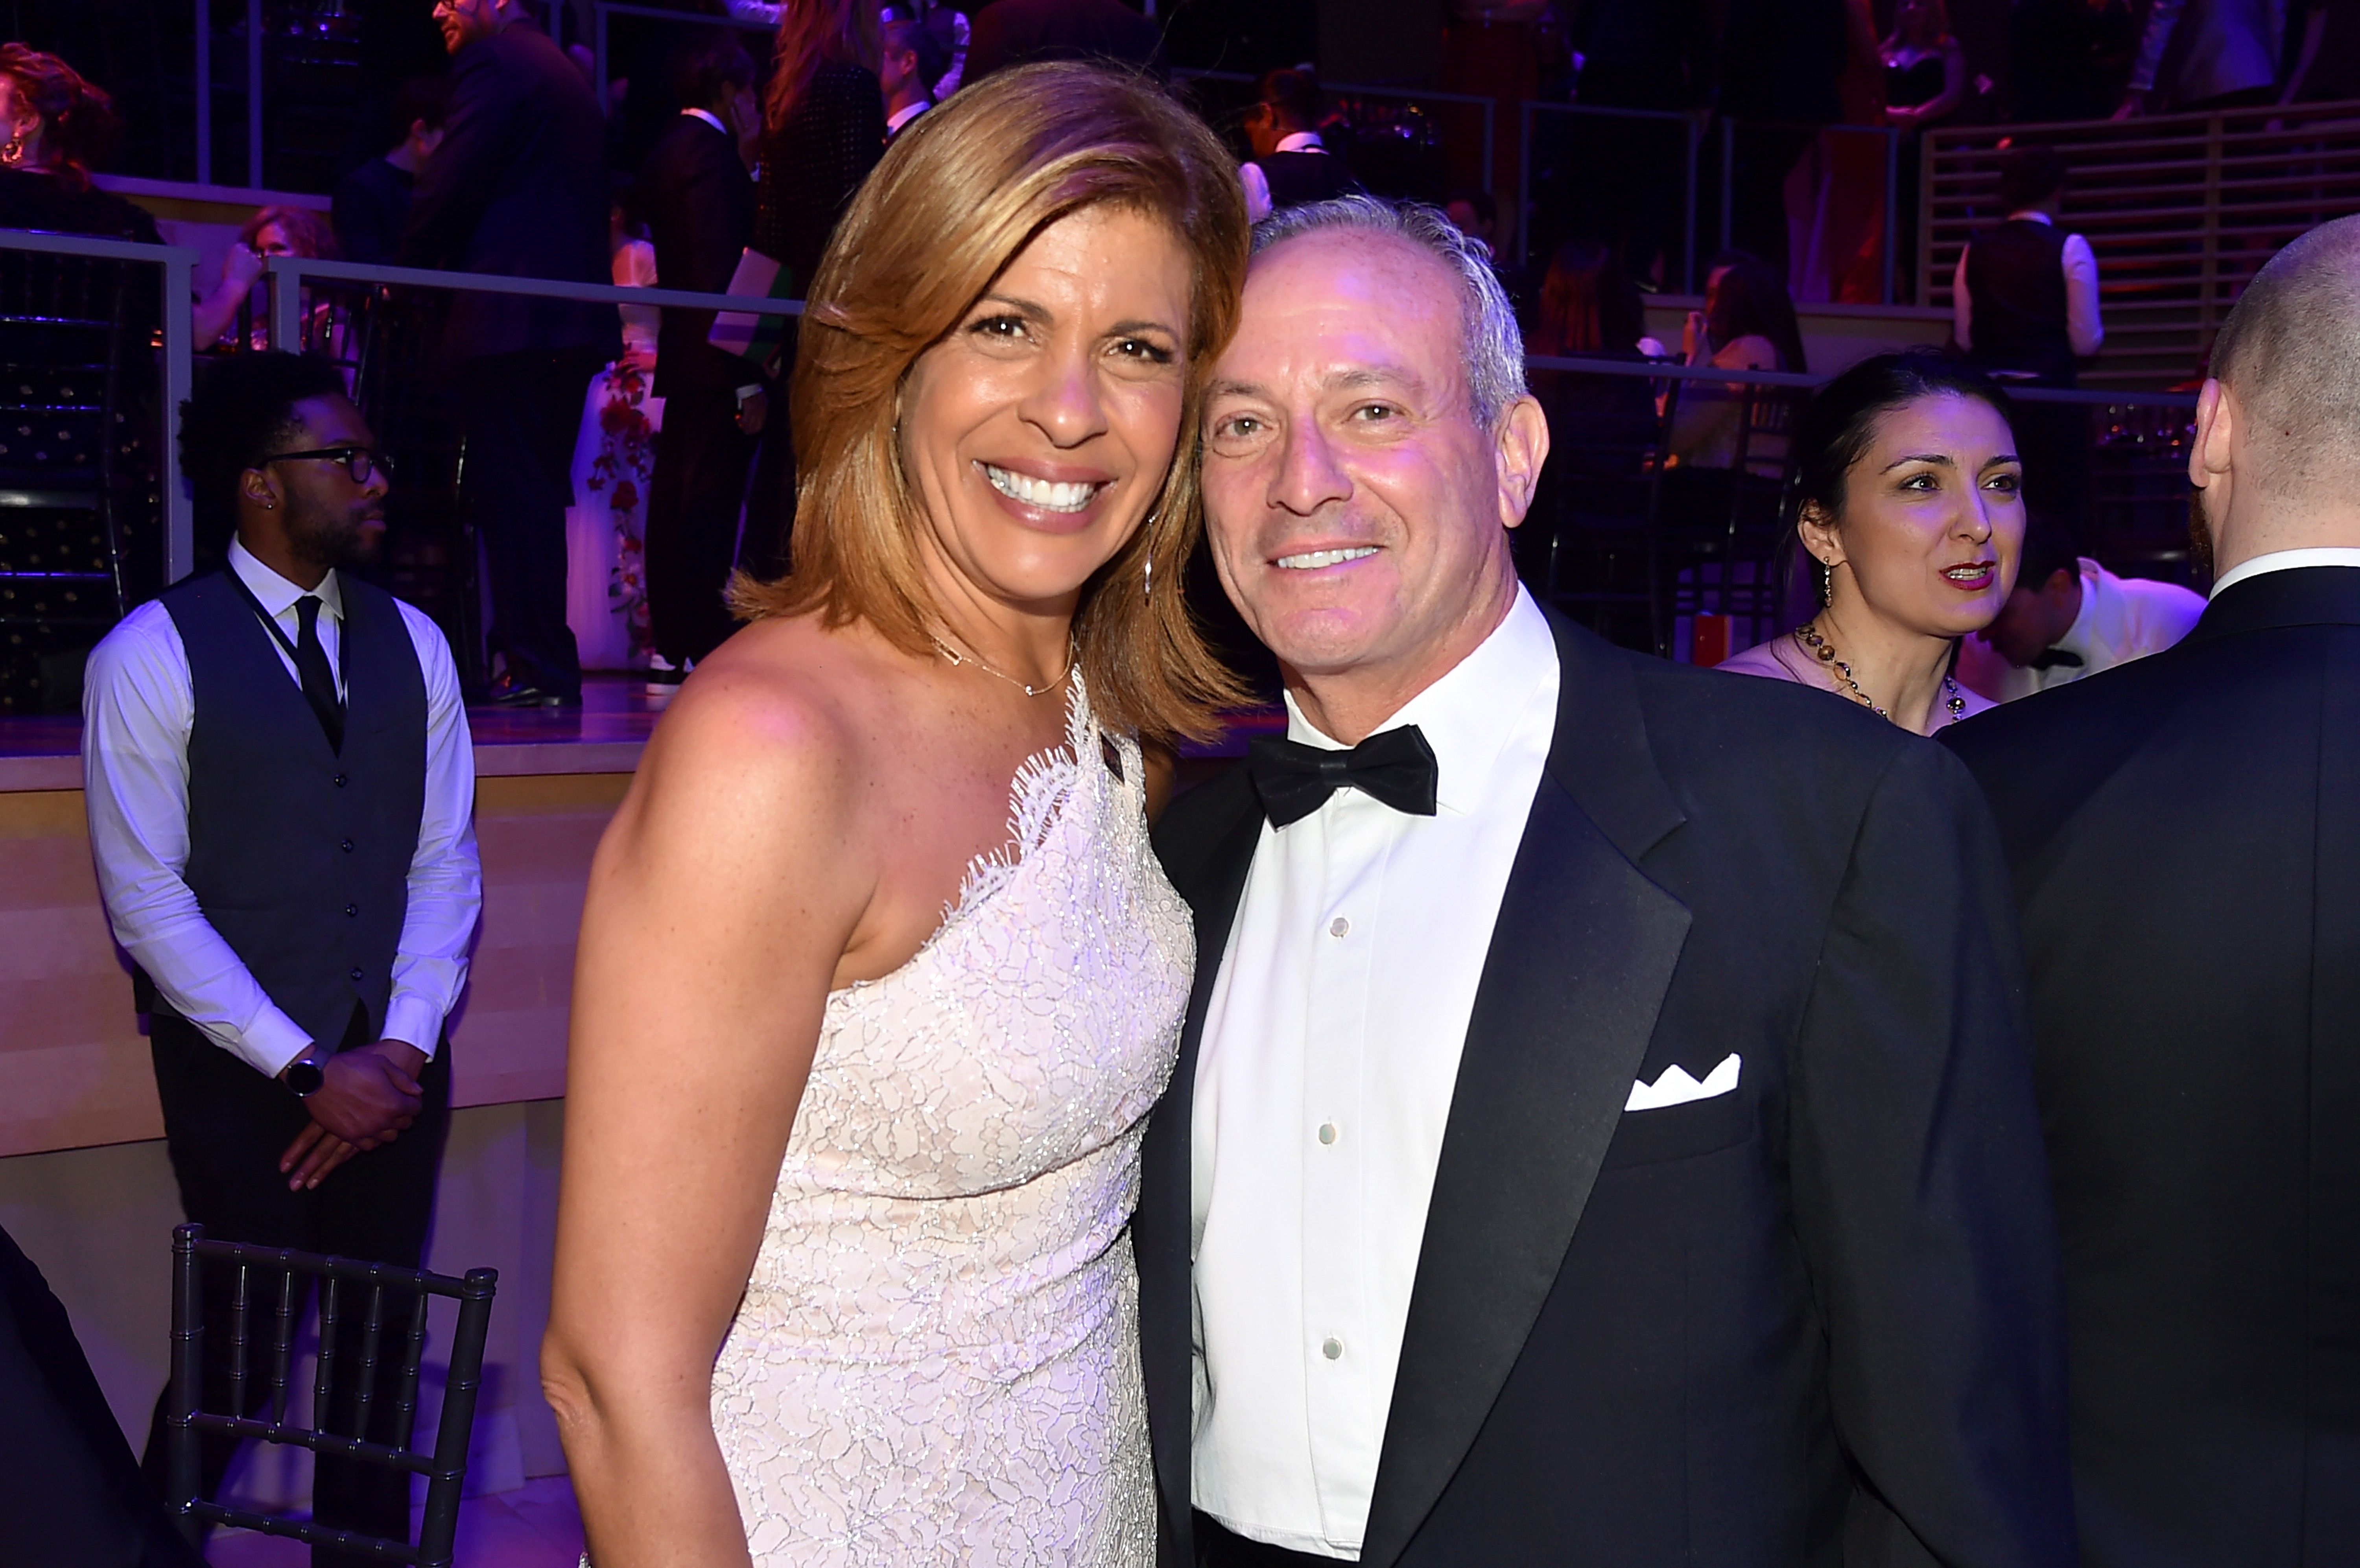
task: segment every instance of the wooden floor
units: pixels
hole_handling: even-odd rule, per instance
[[[572,1488],[566,1476],[535,1479],[516,1491],[469,1498],[463,1505],[456,1543],[456,1568],[576,1568],[583,1552],[584,1535]],[[292,1541],[240,1531],[217,1533],[207,1548],[207,1562],[214,1568],[310,1568],[310,1549]]]

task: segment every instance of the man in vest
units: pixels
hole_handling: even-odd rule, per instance
[[[2005,220],[1975,234],[1961,254],[1954,276],[1954,338],[1969,359],[2005,384],[2070,390],[2076,384],[2078,359],[2095,354],[2103,343],[2097,264],[2086,237],[2062,230],[2056,222],[2066,182],[2066,169],[2054,150],[2038,146],[2011,148],[2002,161],[1998,194]],[[2018,406],[2015,425],[2024,462],[2027,498],[2038,508],[2077,531],[2086,511],[2087,410],[2079,407],[2026,403]]]
[[[187,1215],[216,1237],[413,1267],[421,1261],[451,1094],[445,1019],[461,992],[482,895],[473,827],[473,757],[450,649],[431,619],[353,574],[380,541],[390,473],[333,365],[286,354],[255,354],[223,361],[182,409],[181,463],[200,506],[230,512],[236,530],[225,570],[191,578],[134,611],[93,650],[86,674],[84,768],[90,830],[101,890],[146,1012],[169,1152]],[[320,1456],[312,1501],[319,1521],[406,1541],[408,1476]],[[372,1399],[349,1375],[332,1387],[331,1429],[390,1443],[400,1358],[384,1356]],[[203,1493],[216,1491],[235,1443],[207,1444]],[[209,1409],[229,1404],[226,1362],[207,1367]],[[165,1474],[161,1404],[146,1460],[152,1482]],[[206,1338],[209,1364],[230,1348],[225,1333]],[[228,1323],[226,1288],[207,1320]],[[314,1563],[368,1561],[322,1552]],[[357,1337],[337,1364],[355,1366]]]

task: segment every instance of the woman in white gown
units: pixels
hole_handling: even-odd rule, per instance
[[[1217,139],[1153,87],[1078,65],[1000,73],[922,119],[895,144],[846,215],[814,280],[792,399],[802,475],[793,574],[736,591],[752,622],[683,686],[598,853],[579,948],[556,1280],[543,1367],[597,1565],[1152,1563],[1156,1536],[1128,1232],[1144,1116],[1168,1076],[1192,974],[1192,929],[1148,846],[1142,748],[1201,731],[1234,690],[1189,621],[1180,582],[1198,526],[1194,442],[1202,379],[1233,325],[1248,246],[1242,191]]]

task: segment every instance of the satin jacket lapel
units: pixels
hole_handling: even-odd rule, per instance
[[[1506,887],[1473,1009],[1442,1147],[1360,1561],[1368,1568],[1391,1568],[1444,1490],[1491,1408],[1557,1275],[1652,1035],[1689,925],[1688,910],[1633,864],[1684,820],[1654,764],[1627,657],[1557,620],[1562,693],[1551,756]]]
[[[1152,1116],[1142,1149],[1142,1203],[1133,1229],[1142,1282],[1142,1335],[1153,1454],[1163,1498],[1167,1506],[1166,1536],[1179,1536],[1179,1562],[1194,1560],[1189,1547],[1192,1430],[1192,1139],[1193,1086],[1206,1013],[1264,820],[1259,800],[1240,774],[1205,787],[1236,791],[1235,814],[1206,835],[1208,847],[1194,866],[1176,867],[1175,884],[1193,909],[1196,956],[1196,972],[1173,1078]]]

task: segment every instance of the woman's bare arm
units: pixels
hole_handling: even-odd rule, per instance
[[[597,1568],[718,1568],[748,1563],[743,1530],[708,1412],[711,1369],[751,1267],[836,967],[876,883],[876,860],[860,829],[858,758],[824,705],[750,677],[743,666],[716,667],[683,689],[595,858],[577,959],[552,1312],[541,1361]]]

